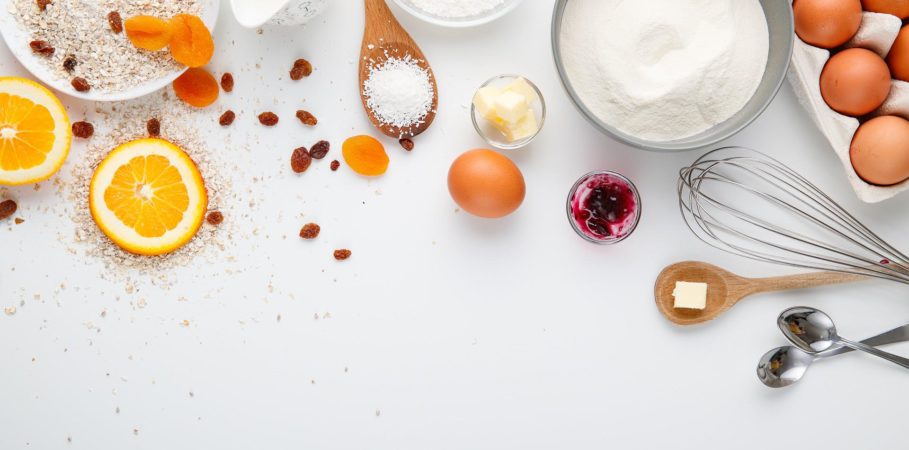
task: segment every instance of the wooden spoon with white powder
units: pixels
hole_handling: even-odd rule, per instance
[[[424,132],[431,124],[435,116],[438,103],[438,91],[432,70],[420,48],[394,17],[384,0],[365,0],[366,19],[359,64],[359,76],[361,99],[370,121],[383,133],[394,138],[412,137]]]

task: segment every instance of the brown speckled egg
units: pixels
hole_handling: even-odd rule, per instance
[[[904,81],[909,81],[909,24],[902,28],[887,57],[887,61],[893,78]]]
[[[522,173],[510,159],[494,151],[485,149],[477,149],[466,152],[457,158],[451,165],[448,176],[448,185],[451,196],[462,209],[471,214],[486,218],[496,218],[503,217],[517,210],[525,196],[525,183]]]
[[[833,109],[842,114],[856,117],[870,113],[882,105],[888,96],[891,88],[891,78],[889,68],[882,58],[870,50],[859,48],[851,48],[835,54],[825,65],[820,78],[820,89],[825,102]]]
[[[862,0],[862,6],[866,11],[890,14],[895,15],[903,19],[909,18],[909,0]]]
[[[909,121],[897,116],[880,116],[868,121],[860,126],[853,139],[850,150],[850,156],[853,167],[858,175],[866,182],[877,185],[891,185],[899,183],[909,178]]]
[[[862,21],[862,6],[860,0],[795,0],[793,7],[796,34],[808,44],[823,48],[830,49],[837,47],[845,43],[855,35]]]

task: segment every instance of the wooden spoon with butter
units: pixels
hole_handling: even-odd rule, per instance
[[[865,280],[865,276],[835,272],[818,272],[766,278],[748,278],[739,276],[716,266],[703,262],[687,261],[669,265],[659,274],[655,282],[654,291],[656,303],[661,313],[672,322],[681,325],[691,325],[705,322],[714,319],[746,297],[757,293],[807,288]],[[707,283],[706,309],[674,308],[675,299],[672,294],[678,281],[685,282]]]

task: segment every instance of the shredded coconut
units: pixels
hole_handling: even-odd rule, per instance
[[[425,12],[438,17],[454,19],[472,17],[478,16],[493,10],[503,4],[506,0],[410,0],[413,5],[419,9]]]
[[[667,141],[694,136],[732,117],[751,99],[762,79],[769,53],[769,34],[765,16],[759,0],[650,0],[646,1],[600,0],[573,0],[567,5],[563,19],[561,48],[568,77],[581,100],[600,119],[627,134],[655,141]]]
[[[406,134],[404,130],[421,124],[433,107],[434,91],[429,72],[408,55],[402,58],[389,56],[385,61],[370,66],[368,76],[364,83],[363,92],[367,106],[382,125],[387,125],[401,129],[402,135]]]
[[[124,20],[135,15],[144,14],[167,18],[180,13],[201,15],[202,6],[198,0],[54,0],[46,5],[46,9],[42,11],[35,0],[11,0],[8,10],[33,39],[47,41],[55,50],[52,56],[38,58],[46,63],[56,78],[69,80],[75,77],[83,77],[95,92],[118,92],[167,75],[182,68],[166,51],[152,52],[138,49],[130,43],[125,32],[115,33],[111,30],[107,17],[110,12],[117,11]],[[64,59],[71,54],[77,62],[73,72],[66,71],[63,66]],[[29,42],[8,42],[10,46],[19,45],[28,47]]]

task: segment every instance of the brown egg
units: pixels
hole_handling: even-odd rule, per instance
[[[909,18],[909,0],[862,0],[862,6],[866,11],[890,14],[895,15],[903,19]]]
[[[853,167],[858,175],[868,183],[879,185],[891,185],[899,183],[909,178],[909,121],[897,116],[879,116],[861,125],[854,136],[850,150],[850,156]]]
[[[859,48],[851,48],[836,54],[828,60],[822,72],[820,80],[820,87],[823,98],[830,107],[839,113],[855,117],[865,115],[880,107],[889,95],[891,84],[890,71],[882,58],[870,50]]]
[[[823,48],[830,49],[837,47],[845,43],[855,35],[862,21],[862,6],[860,0],[795,0],[793,7],[796,33],[802,40],[811,45]]]
[[[477,149],[466,152],[457,158],[451,165],[448,176],[448,185],[451,196],[460,207],[469,213],[483,218],[500,218],[512,213],[521,205],[525,196],[525,183],[522,173],[510,159],[494,151],[485,149]]]
[[[905,25],[901,30],[888,55],[887,60],[893,78],[904,81],[909,81],[909,25]]]

